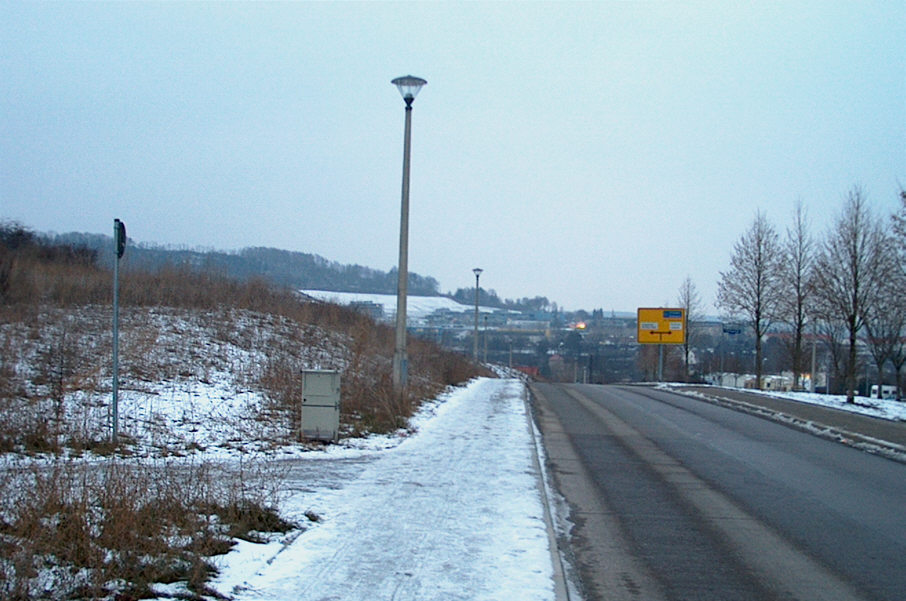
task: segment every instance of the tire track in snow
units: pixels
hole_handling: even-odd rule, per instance
[[[329,520],[301,535],[234,593],[242,601],[281,599],[342,600],[466,600],[497,599],[517,593],[524,598],[553,599],[552,566],[531,440],[522,384],[515,380],[481,379],[453,393],[416,435],[380,455],[335,497],[336,507]]]

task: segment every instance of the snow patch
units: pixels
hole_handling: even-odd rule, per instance
[[[385,316],[390,317],[396,314],[397,297],[393,295],[365,293],[339,292],[315,290],[300,290],[301,293],[321,301],[344,305],[349,305],[355,303],[372,303],[382,306]],[[409,295],[406,302],[407,308],[406,314],[408,319],[422,319],[440,310],[446,310],[456,313],[460,313],[474,310],[474,305],[465,305],[446,297],[418,296]],[[481,312],[495,312],[501,309],[489,307],[480,307]]]

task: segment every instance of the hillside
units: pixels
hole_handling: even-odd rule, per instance
[[[112,274],[86,249],[47,242],[27,232],[0,228],[0,508],[0,598],[13,599],[143,598],[151,583],[182,581],[196,594],[203,594],[214,569],[208,557],[228,551],[238,537],[256,541],[262,533],[304,527],[286,523],[274,509],[283,481],[275,454],[304,452],[309,446],[298,441],[302,368],[338,369],[342,372],[341,425],[344,438],[401,429],[422,401],[483,372],[465,358],[419,340],[410,340],[410,385],[405,396],[396,396],[390,384],[393,331],[358,313],[329,303],[304,301],[295,292],[260,278],[241,280],[185,265],[146,270],[133,268],[121,274],[119,445],[111,445],[112,353]]]
[[[291,377],[302,369],[315,368],[347,370],[350,356],[346,337],[318,326],[300,325],[283,316],[224,307],[209,311],[168,307],[129,307],[120,312],[120,348],[119,427],[130,452],[146,455],[179,454],[208,448],[260,450],[294,442],[297,425],[292,396],[301,390]],[[110,436],[111,358],[110,307],[92,306],[61,308],[47,306],[32,312],[28,320],[0,323],[0,342],[4,348],[1,368],[6,376],[2,391],[6,410],[0,418],[0,450],[52,451],[92,449],[106,442]]]
[[[138,397],[189,400],[206,394],[233,399],[243,397],[251,412],[290,419],[299,397],[299,374],[302,369],[329,368],[343,371],[344,423],[350,431],[392,430],[411,413],[413,403],[476,373],[466,359],[415,339],[409,344],[411,383],[406,399],[396,399],[389,384],[394,335],[388,327],[350,310],[335,305],[303,300],[293,291],[258,278],[236,280],[215,271],[183,266],[149,270],[130,269],[121,276],[120,297],[122,312],[120,332],[121,382],[124,403]],[[95,257],[74,247],[47,244],[29,233],[23,240],[7,235],[3,238],[0,279],[0,344],[4,350],[0,362],[0,398],[9,408],[0,419],[0,448],[56,448],[71,442],[82,446],[103,439],[104,418],[89,408],[109,406],[112,346],[111,273],[94,263]],[[69,416],[78,416],[78,433]],[[140,432],[123,432],[141,438]]]

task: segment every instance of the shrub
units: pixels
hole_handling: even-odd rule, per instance
[[[215,572],[207,557],[229,551],[233,536],[260,541],[262,532],[285,532],[296,528],[249,492],[255,488],[266,489],[274,484],[251,479],[267,473],[223,473],[210,464],[181,465],[128,463],[113,458],[100,465],[58,460],[48,468],[34,467],[17,473],[5,472],[0,491],[5,500],[0,527],[0,596],[7,599],[102,597],[114,592],[138,598],[148,594],[153,583],[183,581],[199,594],[207,593],[203,583]],[[233,486],[237,481],[248,484],[237,491]],[[232,499],[225,504],[217,499]],[[119,583],[113,591],[110,583]]]

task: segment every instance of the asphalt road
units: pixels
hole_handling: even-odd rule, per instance
[[[662,390],[638,387],[532,384],[533,402],[555,484],[570,506],[570,520],[575,524],[569,542],[586,601],[632,599],[657,600],[906,600],[906,465],[749,414]]]

